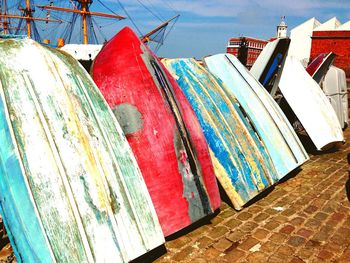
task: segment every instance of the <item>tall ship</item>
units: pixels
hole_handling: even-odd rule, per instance
[[[30,38],[40,41],[40,35],[37,26],[36,22],[55,23],[61,23],[64,21],[55,19],[51,19],[47,17],[36,17],[33,15],[35,11],[30,0],[12,1],[4,0],[0,0],[0,33],[5,34],[26,35]]]
[[[90,9],[93,4],[93,0],[60,0],[54,1],[36,0],[18,0],[14,1],[0,0],[0,30],[4,34],[26,35],[31,38],[37,41],[59,46],[63,46],[65,42],[69,43],[98,44],[103,39],[99,36],[103,34],[100,28],[101,26],[97,24],[96,18],[103,18],[118,21],[126,18],[115,13],[92,12]]]
[[[175,15],[169,19],[163,19],[153,10],[141,1],[137,2],[144,8],[160,21],[160,25],[154,28],[147,33],[142,33],[134,18],[127,9],[121,2],[111,4],[104,0],[10,0],[0,0],[0,34],[5,34],[24,35],[37,41],[38,42],[62,49],[70,54],[82,63],[85,68],[89,71],[92,61],[101,49],[103,44],[110,37],[118,31],[115,28],[121,27],[117,23],[124,25],[128,23],[133,25],[143,42],[152,45],[153,50],[157,51],[163,43],[168,34],[180,15]],[[113,9],[121,9],[125,16],[119,14]]]
[[[179,15],[175,15],[169,19],[164,19],[164,16],[160,16],[156,11],[151,9],[154,5],[148,6],[140,1],[137,2],[148,12],[160,21],[158,26],[146,33],[141,32],[138,23],[120,0],[114,3],[104,0],[0,0],[0,34],[26,35],[31,38],[39,42],[45,43],[60,47],[66,44],[102,44],[108,40],[112,35],[106,36],[110,33],[115,34],[118,21],[125,20],[121,25],[131,24],[138,32],[144,43],[151,42],[156,42],[163,45],[164,39],[178,19]],[[121,9],[125,16],[116,13],[115,9]],[[150,5],[151,1],[147,1]]]

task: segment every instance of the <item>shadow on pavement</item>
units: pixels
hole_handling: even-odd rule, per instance
[[[165,245],[162,245],[158,247],[141,256],[140,257],[135,259],[129,262],[132,263],[150,263],[154,261],[158,258],[162,256],[167,253],[167,251]]]

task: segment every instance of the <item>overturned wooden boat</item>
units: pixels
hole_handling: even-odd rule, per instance
[[[130,28],[124,28],[105,45],[94,61],[92,71],[93,78],[121,124],[137,160],[151,196],[165,236],[172,234],[188,226],[192,223],[210,214],[220,206],[220,197],[216,180],[205,139],[195,115],[181,90],[158,59]]]
[[[196,114],[200,122],[210,149],[212,160],[214,164],[216,175],[236,209],[240,209],[245,204],[265,189],[278,180],[278,176],[270,157],[264,145],[258,136],[247,115],[232,93],[228,92],[221,81],[208,72],[193,59],[164,59],[162,61],[172,74],[185,94]]]
[[[344,140],[343,133],[336,115],[329,101],[318,85],[306,71],[300,62],[295,58],[291,57],[287,57],[280,82],[279,88],[291,108],[303,126],[312,141],[318,150],[324,150],[332,147],[338,144]]]
[[[315,81],[320,85],[324,79],[324,78],[333,62],[336,56],[336,54],[332,52],[328,53],[323,53],[317,56],[306,68],[306,70]]]
[[[254,63],[250,71],[255,78],[266,88],[270,95],[274,97],[276,95],[283,68],[289,47],[290,43],[290,38],[280,38],[268,43],[260,54],[257,59]]]
[[[118,123],[93,81],[79,63],[68,55],[56,50],[48,48],[28,39],[6,39],[0,38],[0,161],[1,165],[0,182],[0,192],[1,212],[18,262],[127,262],[162,244],[164,240],[157,217],[145,184],[135,159]]]
[[[308,156],[303,147],[299,139],[283,113],[277,104],[264,88],[239,61],[236,57],[230,54],[218,54],[204,59],[209,71],[221,79],[225,83],[227,90],[235,96],[244,110],[251,120],[251,122],[266,148],[271,158],[277,173],[278,179],[280,179],[299,166],[308,160]]]

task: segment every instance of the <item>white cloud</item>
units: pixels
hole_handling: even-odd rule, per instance
[[[150,6],[149,2],[155,7],[167,9],[170,9],[169,5],[180,13],[184,12],[206,17],[233,17],[243,12],[264,10],[270,13],[276,13],[278,16],[282,12],[296,16],[314,16],[319,10],[330,9],[335,9],[350,10],[350,5],[349,0],[295,0],[291,1],[273,0],[266,0],[262,1],[254,0],[213,0],[209,1],[197,0],[174,0],[169,3],[165,2],[168,0],[153,0],[143,1],[139,0],[147,6]],[[121,0],[122,3],[128,6],[141,6],[138,0]],[[112,2],[117,2],[117,0],[108,0]]]
[[[276,32],[276,26],[279,22],[280,16],[286,16],[286,21],[290,29],[312,17],[316,17],[321,23],[336,15],[340,21],[344,23],[350,18],[350,0],[239,0],[211,0],[207,1],[199,0],[120,0],[125,6],[133,18],[137,18],[141,27],[145,32],[155,24],[150,21],[159,21],[150,15],[140,3],[141,2],[151,9],[156,13],[168,18],[174,15],[174,11],[181,15],[170,37],[170,41],[163,49],[164,55],[191,56],[198,56],[215,52],[216,51],[222,52],[230,36],[247,35],[267,39],[274,36]],[[103,0],[116,3],[119,0]]]

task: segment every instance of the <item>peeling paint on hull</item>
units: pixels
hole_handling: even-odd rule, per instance
[[[112,109],[120,108],[120,105],[128,105],[140,113],[141,118],[130,111],[118,112],[124,115],[118,117],[127,120],[129,127],[140,127],[136,129],[126,129],[127,138],[138,162],[154,204],[165,236],[172,234],[213,212],[220,204],[220,197],[213,169],[205,139],[195,115],[175,81],[170,79],[170,75],[152,52],[141,42],[136,34],[130,28],[125,28],[107,43],[95,59],[92,70],[93,78]]]
[[[146,187],[136,161],[116,119],[91,79],[81,66],[71,57],[58,51],[46,48],[31,40],[23,39],[0,39],[0,142],[2,146],[0,150],[0,196],[1,210],[18,262],[109,262],[116,261],[127,262],[160,245],[164,242],[159,224]]]
[[[290,172],[308,160],[308,156],[296,134],[277,104],[264,88],[239,61],[237,58],[229,54],[219,54],[205,58],[206,65],[212,73],[221,79],[226,84],[228,89],[235,96],[251,119],[253,124],[262,140],[271,158],[277,172],[278,179],[282,178]]]
[[[215,169],[216,175],[232,202],[236,209],[239,209],[250,200],[277,180],[277,175],[270,158],[263,144],[251,125],[248,117],[232,94],[228,92],[221,81],[213,76],[202,67],[193,59],[164,59],[162,61],[176,80],[192,106],[199,120],[211,152],[212,159]]]

